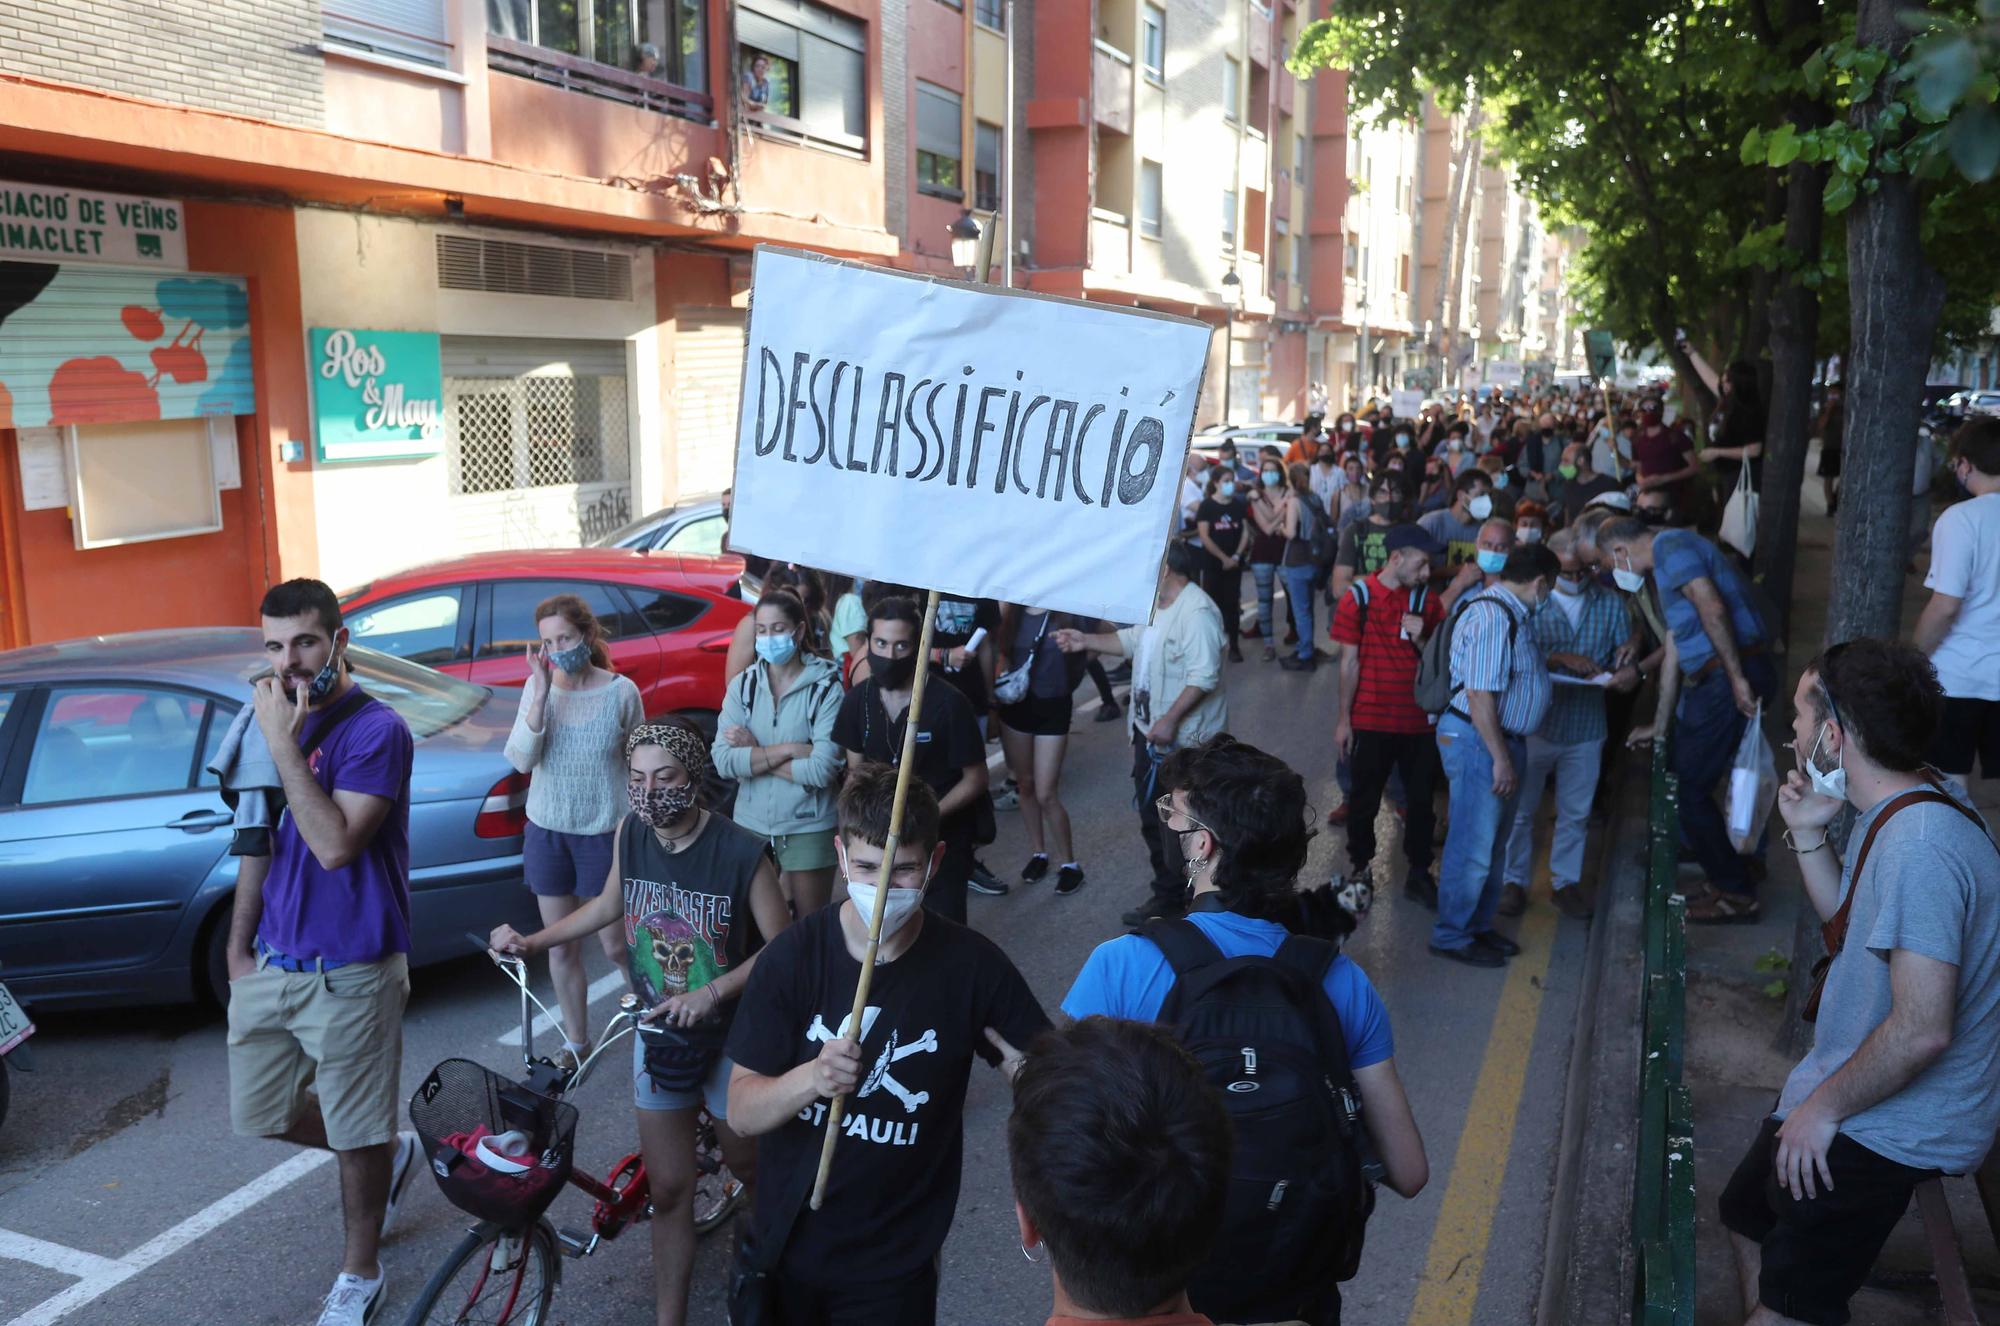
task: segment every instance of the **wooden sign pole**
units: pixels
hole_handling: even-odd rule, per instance
[[[868,928],[868,938],[846,1033],[860,1042],[895,858],[899,847],[906,800],[914,769],[916,740],[921,723],[921,708],[927,683],[931,647],[939,603],[939,591],[932,589],[928,594],[917,650],[915,671],[894,790],[891,815]],[[811,1209],[817,1211],[822,1206],[846,1099],[844,1094],[831,1100],[816,1178],[810,1200]]]

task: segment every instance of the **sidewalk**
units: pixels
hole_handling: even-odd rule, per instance
[[[1696,1151],[1698,1300],[1696,1321],[1703,1326],[1738,1326],[1744,1318],[1727,1234],[1715,1216],[1716,1201],[1796,1060],[1785,1021],[1784,987],[1773,983],[1807,978],[1776,963],[1758,964],[1767,953],[1788,964],[1803,893],[1793,858],[1777,846],[1774,833],[1761,919],[1753,925],[1688,928],[1686,1079],[1692,1089]],[[1929,1250],[1913,1203],[1852,1306],[1853,1321],[1871,1326],[1895,1326],[1942,1321]],[[1788,671],[1772,716],[1774,748],[1781,739],[1798,673],[1818,650],[1829,596],[1833,531],[1815,481],[1808,481],[1801,517]],[[1982,1321],[2000,1323],[2000,1258],[1971,1179],[1946,1179],[1945,1188]],[[1905,588],[1905,639],[1926,596],[1921,583],[1927,552]],[[1990,822],[2000,822],[2000,779],[1973,785],[1979,808]],[[1684,867],[1683,882],[1692,888],[1699,873]],[[1778,750],[1780,771],[1789,767],[1790,751]]]

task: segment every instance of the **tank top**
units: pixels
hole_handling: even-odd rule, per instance
[[[749,892],[752,879],[769,848],[764,840],[712,811],[697,837],[676,854],[666,851],[651,828],[629,813],[618,830],[628,968],[634,989],[647,1009],[670,997],[698,990],[736,966],[763,944],[750,909]],[[691,1041],[712,1039],[718,1046],[727,1030],[731,1005],[724,1005],[713,1018],[681,1033]]]

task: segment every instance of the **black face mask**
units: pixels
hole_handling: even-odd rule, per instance
[[[1668,523],[1671,512],[1665,509],[1647,507],[1640,507],[1634,513],[1640,521],[1649,526],[1662,526]]]
[[[1382,517],[1391,524],[1402,519],[1405,503],[1399,498],[1382,499],[1378,498],[1371,501],[1371,513]]]
[[[897,659],[871,650],[869,656],[871,676],[884,688],[893,691],[899,691],[909,688],[913,682],[916,660],[914,654]]]

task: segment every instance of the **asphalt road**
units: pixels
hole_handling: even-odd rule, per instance
[[[224,1026],[213,1012],[172,1007],[49,1017],[34,1042],[39,1071],[14,1078],[13,1110],[0,1134],[0,1326],[310,1323],[339,1262],[334,1167],[279,1143],[235,1139],[228,1131]],[[1346,1322],[1518,1326],[1534,1314],[1586,927],[1556,918],[1542,894],[1518,928],[1527,952],[1505,973],[1460,968],[1425,952],[1430,914],[1400,898],[1399,825],[1385,814],[1378,905],[1348,946],[1388,1003],[1402,1072],[1431,1158],[1431,1185],[1413,1201],[1382,1192],[1359,1277],[1346,1287]],[[1056,898],[1046,884],[971,902],[973,924],[1002,943],[1052,1012],[1092,946],[1121,932],[1117,916],[1142,893],[1144,870],[1130,790],[1125,727],[1078,714],[1064,783],[1089,884],[1073,898]],[[1050,1306],[1046,1270],[1023,1261],[1014,1230],[1002,1135],[1008,1093],[997,1074],[980,1067],[970,1088],[963,1194],[945,1254],[940,1320],[952,1323],[1040,1323]],[[482,957],[417,972],[406,1024],[405,1092],[438,1060],[459,1055],[505,1070],[518,1060],[497,1038],[517,1023],[512,990]],[[1333,669],[1294,675],[1257,661],[1256,648],[1227,674],[1232,731],[1300,767],[1320,807],[1335,804],[1330,755]],[[577,1325],[651,1320],[649,1251],[643,1229],[565,1266],[555,1319]],[[392,1299],[378,1321],[395,1322],[468,1222],[418,1176],[413,1201],[384,1253]],[[623,1074],[606,1072],[580,1093],[579,1165],[600,1169],[637,1144]],[[692,1322],[721,1326],[727,1235],[705,1241],[696,1270]],[[982,855],[1006,876],[1027,859],[1017,815],[1001,814],[999,841]],[[1310,874],[1321,879],[1346,862],[1340,830],[1324,830],[1313,844]],[[550,1213],[558,1224],[586,1225],[584,1198],[571,1192]]]

